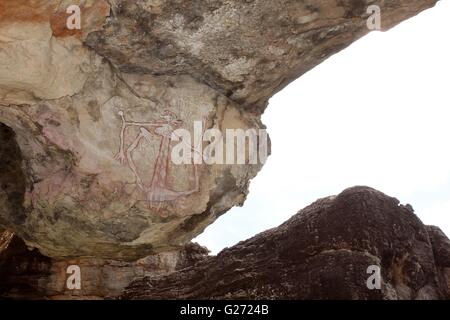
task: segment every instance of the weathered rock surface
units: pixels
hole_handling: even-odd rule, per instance
[[[166,252],[154,255],[132,262],[94,258],[86,259],[55,260],[44,256],[36,249],[29,250],[21,239],[8,232],[4,232],[0,237],[0,297],[4,299],[51,299],[55,300],[62,299],[109,299],[118,297],[130,282],[136,278],[148,275],[160,275],[167,274],[192,265],[207,255],[207,250],[197,245],[189,244],[179,250]],[[81,289],[72,289],[66,285],[72,272],[67,272],[69,266],[78,266],[80,270]]]
[[[302,210],[281,226],[267,231],[223,251],[216,256],[207,256],[207,250],[192,243],[179,250],[152,255],[134,262],[128,262],[95,258],[57,260],[45,257],[36,250],[29,250],[20,239],[9,232],[3,232],[0,238],[0,298],[55,299],[190,299],[194,298],[213,299],[387,299],[450,299],[450,240],[436,227],[426,226],[418,219],[410,205],[401,205],[398,200],[368,187],[353,187],[336,196],[320,199]],[[81,273],[81,290],[69,290],[65,284],[69,276],[66,272],[69,265],[79,265]],[[367,283],[369,266],[379,266],[381,271],[381,289],[368,290]]]
[[[177,74],[188,74],[199,81],[205,83],[245,108],[262,112],[271,96],[296,78],[368,32],[367,23],[369,4],[379,4],[383,14],[382,27],[386,29],[424,9],[434,5],[435,1],[387,0],[383,1],[351,0],[301,0],[190,0],[186,1],[170,0],[158,1],[135,1],[132,5],[117,1],[112,2],[112,16],[103,29],[89,34],[86,44],[111,61],[123,72],[133,72],[158,75]]]
[[[265,232],[223,251],[216,256],[205,259],[190,267],[167,275],[146,277],[133,282],[122,297],[126,299],[189,299],[193,298],[216,299],[222,298],[237,299],[243,298],[260,299],[450,299],[449,273],[450,241],[438,228],[425,226],[414,213],[410,205],[401,205],[398,200],[373,189],[365,187],[354,187],[346,190],[337,196],[320,199],[304,209],[281,226]],[[369,290],[366,283],[370,275],[366,272],[370,265],[380,266],[381,270],[381,289]]]
[[[326,0],[321,2],[305,0],[203,1],[150,0],[128,1],[58,1],[12,1],[0,0],[0,144],[9,147],[0,149],[2,168],[0,175],[0,227],[15,233],[28,245],[53,258],[90,257],[131,260],[157,253],[180,248],[231,207],[242,204],[246,196],[249,182],[257,173],[262,165],[200,164],[166,165],[167,156],[173,145],[169,135],[177,128],[184,128],[192,132],[195,121],[204,122],[205,128],[226,129],[263,128],[260,118],[269,97],[288,83],[369,31],[366,27],[366,8],[374,1]],[[434,0],[386,0],[380,2],[383,27],[387,28],[435,4]],[[66,9],[73,4],[81,4],[82,30],[68,30],[65,25],[68,16]]]

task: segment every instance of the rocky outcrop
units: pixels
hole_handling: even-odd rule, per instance
[[[206,249],[194,244],[188,245],[175,251],[149,256],[134,262],[128,262],[95,258],[56,260],[43,256],[36,250],[27,249],[20,239],[7,232],[0,238],[0,298],[55,299],[296,299],[450,299],[450,241],[438,228],[423,225],[414,213],[411,205],[401,205],[398,200],[368,187],[353,187],[336,196],[320,199],[302,210],[282,225],[224,250],[216,256],[208,256]],[[80,266],[81,290],[69,290],[66,284],[68,277],[67,268],[72,265]],[[380,288],[369,289],[367,282],[373,274],[374,267],[380,271]]]
[[[287,84],[368,32],[367,21],[370,14],[366,11],[371,4],[379,4],[382,14],[382,28],[386,29],[434,4],[433,0],[418,1],[404,0],[369,1],[337,0],[316,1],[312,0],[261,0],[231,1],[213,0],[134,1],[132,5],[117,1],[112,2],[112,17],[102,30],[90,33],[85,43],[101,55],[107,57],[121,72],[159,75],[178,74],[188,74],[199,81],[208,85],[239,104],[242,108],[260,113],[264,110],[269,98]]]
[[[193,265],[198,261],[206,257],[208,252],[206,249],[194,244],[189,244],[180,249],[149,256],[132,262],[94,258],[56,260],[44,256],[36,249],[28,249],[21,239],[8,232],[4,232],[0,237],[0,299],[50,299],[54,300],[63,299],[112,299],[120,295],[125,287],[134,279],[148,275],[164,275]],[[70,276],[72,275],[71,266],[79,268],[80,285],[79,289],[68,286],[68,282],[71,283]]]
[[[327,0],[323,1],[269,0],[240,1],[236,0],[190,1],[160,0],[12,1],[0,0],[0,101],[1,145],[11,146],[0,150],[0,161],[7,164],[0,174],[0,226],[24,240],[27,246],[39,249],[43,255],[57,259],[80,257],[133,260],[161,252],[174,250],[187,243],[218,217],[232,207],[243,203],[247,195],[249,182],[261,168],[263,160],[251,165],[247,154],[244,161],[248,165],[212,163],[207,165],[193,160],[181,165],[168,165],[166,160],[175,142],[171,133],[182,128],[194,134],[194,123],[200,123],[200,136],[204,129],[263,129],[260,117],[270,96],[293,80],[368,32],[366,25],[368,7],[374,1]],[[388,28],[434,5],[436,0],[385,0],[379,2],[383,29]],[[66,23],[75,11],[67,10],[71,5],[79,5],[81,12],[81,29],[68,29]],[[194,143],[195,155],[201,143]],[[257,142],[264,147],[266,139]],[[211,145],[212,138],[202,145]]]
[[[433,251],[435,259],[436,267],[438,271],[438,280],[442,283],[444,287],[447,286],[447,299],[450,299],[450,241],[448,237],[437,227],[433,226],[427,226],[427,230],[433,247]]]
[[[450,288],[448,284],[448,276],[450,241],[438,228],[425,226],[414,213],[410,205],[401,205],[398,200],[373,189],[365,187],[354,187],[346,190],[337,196],[321,199],[302,210],[288,221],[275,229],[269,230],[190,267],[164,276],[150,276],[134,281],[126,290],[122,298],[129,299],[238,299],[244,298],[259,299],[450,299]],[[381,289],[368,289],[367,281],[371,275],[367,273],[369,266],[379,267],[381,272]]]

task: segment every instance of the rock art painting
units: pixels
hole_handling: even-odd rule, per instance
[[[164,110],[159,119],[154,121],[145,122],[139,121],[127,120],[124,111],[121,109],[118,113],[121,118],[120,144],[119,151],[116,155],[115,159],[130,169],[135,178],[135,183],[138,187],[145,195],[145,199],[149,205],[158,207],[164,202],[170,202],[193,194],[199,191],[199,171],[198,164],[192,163],[194,181],[194,185],[190,190],[184,191],[177,191],[171,186],[168,178],[170,174],[172,138],[175,130],[180,128],[183,124],[182,120],[178,118],[176,114],[168,110]],[[139,152],[139,146],[145,143],[151,143],[156,140],[159,145],[156,157],[154,161],[152,169],[143,173],[152,176],[149,184],[145,183],[141,173],[138,170],[133,155],[135,152]],[[128,127],[135,127],[139,129],[139,133],[129,145],[125,145],[125,138]],[[196,152],[197,149],[193,146],[192,151]]]

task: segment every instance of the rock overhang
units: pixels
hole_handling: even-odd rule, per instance
[[[19,147],[24,189],[20,206],[7,197],[2,197],[1,226],[18,234],[31,247],[37,247],[46,255],[53,257],[96,256],[109,258],[134,259],[156,252],[169,250],[182,246],[230,208],[244,202],[250,181],[263,165],[240,165],[164,166],[159,160],[166,156],[160,149],[168,144],[161,132],[169,126],[167,115],[171,114],[190,128],[193,121],[205,121],[208,127],[222,130],[264,128],[260,118],[269,98],[288,83],[368,32],[366,21],[369,15],[365,9],[374,1],[269,1],[265,0],[245,1],[88,1],[79,2],[83,19],[81,30],[67,30],[65,23],[69,1],[0,2],[3,14],[0,25],[0,121],[15,133],[13,138]],[[435,1],[386,1],[380,3],[384,28],[388,28],[433,5]],[[159,122],[159,129],[153,133],[147,127]]]

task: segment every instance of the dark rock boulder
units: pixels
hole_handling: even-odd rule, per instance
[[[145,277],[135,281],[127,288],[122,299],[161,299],[224,298],[237,299],[241,298],[262,299],[444,299],[450,297],[444,267],[448,267],[450,242],[438,228],[425,226],[414,213],[410,205],[401,205],[398,200],[368,187],[355,187],[346,190],[337,196],[321,199],[301,211],[281,226],[267,231],[223,251],[219,255],[203,260],[191,267],[163,276]],[[370,290],[367,285],[369,266],[378,266],[381,271],[381,288]]]

